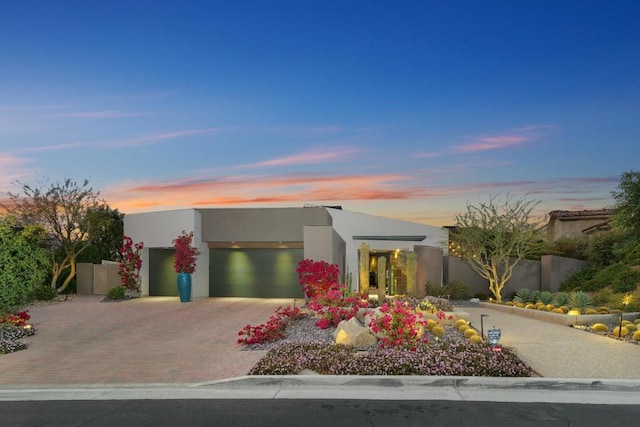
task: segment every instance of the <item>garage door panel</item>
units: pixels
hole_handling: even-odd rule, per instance
[[[302,298],[303,294],[298,282],[296,267],[303,258],[303,249],[277,249],[271,248],[259,249],[255,248],[245,249],[211,248],[210,253],[210,296],[219,296],[277,298]]]

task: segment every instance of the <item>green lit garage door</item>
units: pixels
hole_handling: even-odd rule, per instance
[[[221,297],[291,298],[302,298],[303,294],[298,282],[296,270],[298,264],[303,258],[303,249],[298,248],[292,249],[268,248],[262,249],[241,249],[211,248],[210,253],[210,296]]]

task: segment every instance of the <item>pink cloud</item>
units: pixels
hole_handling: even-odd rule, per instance
[[[345,160],[355,153],[362,151],[361,149],[353,147],[340,147],[336,148],[329,148],[317,149],[292,155],[260,162],[238,166],[241,167],[271,167],[289,165],[310,164],[325,163],[331,161],[341,161]]]
[[[531,139],[530,137],[519,135],[501,135],[503,136],[498,136],[477,138],[472,142],[465,144],[455,146],[450,150],[454,153],[466,153],[498,149],[510,146],[521,144]]]

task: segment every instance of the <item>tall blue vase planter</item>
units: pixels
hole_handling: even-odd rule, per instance
[[[178,273],[177,280],[178,289],[180,298],[180,302],[185,303],[190,302],[191,296],[191,273],[182,272]]]

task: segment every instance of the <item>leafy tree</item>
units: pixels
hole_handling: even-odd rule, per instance
[[[488,202],[482,202],[476,206],[467,205],[466,212],[456,215],[455,219],[457,228],[453,236],[456,245],[460,248],[458,252],[462,258],[468,261],[474,270],[482,277],[489,281],[489,289],[498,302],[502,302],[502,291],[507,281],[511,278],[514,268],[520,260],[540,251],[543,244],[538,230],[543,223],[543,218],[537,218],[533,216],[533,212],[540,202],[526,199],[515,199],[511,196],[507,196],[502,200],[492,195]]]
[[[24,184],[22,188],[23,196],[17,194],[9,193],[13,203],[9,210],[18,216],[22,224],[37,224],[43,227],[49,237],[53,252],[60,255],[53,259],[51,287],[56,288],[59,277],[68,269],[68,274],[59,288],[57,288],[58,293],[63,292],[75,277],[77,257],[86,250],[92,243],[92,227],[96,226],[90,219],[90,213],[102,208],[106,205],[99,197],[99,192],[93,190],[86,179],[80,184],[68,178],[62,182],[44,183],[34,187]]]
[[[44,229],[36,225],[19,226],[16,218],[11,216],[0,217],[0,313],[8,311],[13,307],[29,302],[36,287],[40,286],[45,282],[51,262],[48,252],[41,245],[45,237]]]
[[[620,228],[625,232],[625,240],[619,245],[619,250],[624,253],[625,261],[631,264],[640,264],[640,172],[634,171],[629,171],[622,174],[620,182],[617,187],[612,193],[615,200],[614,224]]]
[[[77,262],[84,262],[98,264],[104,260],[117,261],[119,256],[118,250],[122,244],[123,234],[123,222],[124,214],[120,213],[117,209],[112,209],[107,205],[102,205],[97,208],[88,211],[88,221],[90,225],[91,235],[91,242],[88,248],[77,257]]]
[[[640,239],[640,172],[632,171],[622,173],[620,182],[617,187],[612,193],[615,200],[615,205],[614,222],[618,225],[628,230],[634,235],[636,239]]]

